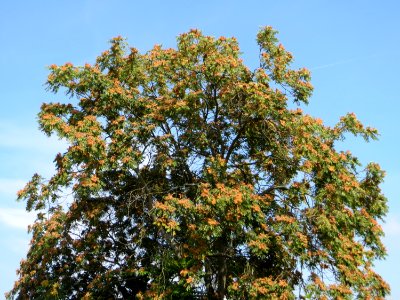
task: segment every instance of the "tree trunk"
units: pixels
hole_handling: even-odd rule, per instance
[[[225,296],[226,288],[227,267],[227,264],[226,257],[225,257],[221,255],[218,259],[218,279],[217,277],[218,283],[218,288],[217,292],[218,298],[219,300],[223,300]]]
[[[224,234],[218,241],[216,247],[218,249],[217,266],[217,299],[219,300],[223,300],[225,296],[226,290],[227,267],[227,259],[225,255],[227,249],[226,238]]]
[[[205,284],[207,296],[207,299],[215,299],[215,292],[212,283],[212,265],[210,261],[210,258],[206,257],[205,260]]]

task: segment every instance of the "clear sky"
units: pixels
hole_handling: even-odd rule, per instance
[[[24,203],[15,203],[15,194],[34,173],[50,176],[54,169],[52,162],[55,154],[63,149],[63,144],[56,139],[47,138],[37,130],[36,117],[42,102],[66,100],[64,95],[53,95],[45,91],[44,83],[48,73],[46,66],[68,62],[76,64],[93,63],[97,55],[108,48],[108,40],[120,34],[128,39],[129,44],[144,52],[157,43],[169,47],[174,46],[176,36],[192,28],[201,29],[205,34],[217,36],[234,36],[238,38],[245,62],[251,67],[257,66],[258,50],[254,39],[260,26],[271,25],[280,32],[279,37],[284,46],[295,55],[295,66],[310,68],[312,74],[315,91],[306,111],[332,125],[346,112],[355,112],[359,119],[368,125],[378,128],[381,135],[379,141],[366,144],[360,139],[352,139],[340,145],[359,156],[363,164],[376,160],[388,173],[382,188],[389,201],[390,211],[383,226],[386,233],[385,241],[388,251],[387,260],[376,263],[376,268],[391,285],[392,291],[391,299],[400,299],[400,170],[399,150],[400,142],[400,97],[399,93],[400,47],[400,1],[318,0],[291,1],[287,0],[231,1],[206,0],[200,1],[127,1],[112,0],[28,1],[2,1],[0,11],[0,254],[0,295],[11,288],[16,277],[15,271],[26,252],[29,238],[25,228],[33,218],[24,212]]]

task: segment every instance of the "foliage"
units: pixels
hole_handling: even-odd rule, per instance
[[[374,260],[384,258],[385,250],[381,242],[382,230],[377,222],[387,211],[386,200],[379,187],[385,173],[374,162],[363,168],[351,153],[337,151],[334,146],[348,132],[368,140],[377,138],[376,130],[362,125],[352,113],[342,117],[336,126],[329,127],[289,103],[307,104],[312,91],[309,71],[289,69],[293,57],[278,41],[273,28],[265,27],[257,35],[260,52],[260,67],[252,71],[242,63],[237,41],[233,38],[212,38],[194,30],[179,36],[176,49],[164,49],[158,45],[143,55],[118,37],[111,40],[111,48],[100,55],[95,64],[76,67],[70,63],[60,66],[51,65],[47,85],[51,92],[65,91],[72,99],[71,103],[44,103],[39,114],[40,129],[48,135],[54,134],[70,143],[68,149],[55,157],[56,172],[48,181],[36,174],[19,194],[19,199],[27,200],[27,211],[38,211],[38,219],[29,229],[33,235],[29,251],[18,272],[19,278],[8,297],[20,299],[79,299],[116,298],[159,299],[193,299],[202,293],[209,299],[293,299],[297,297],[311,299],[384,299],[390,288],[372,268]],[[64,200],[63,193],[72,191],[72,201]]]

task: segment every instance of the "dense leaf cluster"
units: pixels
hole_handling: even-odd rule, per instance
[[[335,151],[334,144],[349,133],[368,139],[377,137],[376,130],[362,125],[353,114],[345,115],[335,127],[328,127],[320,120],[303,113],[301,109],[292,109],[290,103],[306,104],[312,92],[309,71],[289,69],[293,56],[276,40],[276,32],[265,26],[256,37],[260,48],[260,67],[252,71],[242,63],[237,41],[233,38],[212,38],[194,30],[179,36],[176,49],[165,49],[157,45],[147,53],[141,54],[118,37],[111,41],[111,48],[100,55],[95,64],[76,67],[69,63],[61,66],[51,66],[47,84],[51,92],[66,91],[76,103],[43,103],[39,117],[40,129],[48,135],[55,134],[69,143],[68,149],[55,157],[56,173],[48,181],[36,174],[18,196],[27,201],[27,210],[38,212],[38,218],[30,228],[33,235],[29,251],[19,270],[19,278],[8,297],[20,299],[192,299],[201,294],[210,299],[287,299],[302,297],[309,299],[383,299],[390,287],[372,269],[373,260],[385,257],[385,250],[381,242],[382,230],[377,222],[387,211],[386,200],[379,187],[385,173],[375,164],[371,163],[363,169],[352,153]],[[65,200],[66,190],[72,195]]]

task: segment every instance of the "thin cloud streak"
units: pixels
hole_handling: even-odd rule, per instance
[[[392,216],[387,219],[386,223],[383,224],[383,227],[386,237],[391,238],[400,238],[400,221],[397,217],[393,216]]]
[[[13,229],[27,230],[28,225],[32,224],[34,222],[35,218],[35,214],[26,212],[24,209],[16,208],[6,208],[2,207],[4,208],[0,208],[0,223],[8,227],[15,228]]]
[[[364,56],[351,58],[344,60],[334,62],[318,66],[310,68],[310,71],[312,71],[324,69],[334,67],[339,65],[351,63],[357,61],[373,58],[380,56],[378,54],[374,54],[372,55]]]
[[[21,256],[19,257],[24,257],[28,251],[29,249],[30,240],[29,237],[23,238],[17,237],[19,238],[13,238],[9,240],[9,244],[6,246],[8,247],[17,255]]]
[[[55,137],[48,137],[43,133],[36,129],[31,127],[22,127],[16,124],[5,122],[0,122],[0,147],[4,149],[18,149],[27,151],[32,150],[39,152],[46,153],[56,153],[56,151],[61,151],[66,148],[66,142],[60,140]]]
[[[0,178],[0,196],[2,197],[6,196],[11,197],[16,197],[16,194],[18,190],[22,189],[25,185],[27,181],[19,179],[14,179]]]

